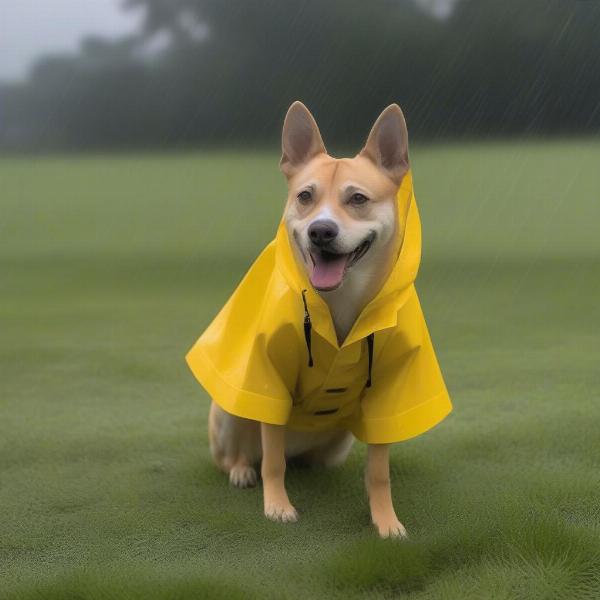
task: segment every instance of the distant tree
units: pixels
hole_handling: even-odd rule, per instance
[[[125,0],[125,9],[143,11],[143,28],[138,34],[113,42],[97,39],[86,39],[77,55],[44,58],[35,66],[26,84],[0,87],[0,145],[31,147],[89,147],[250,143],[276,140],[285,109],[292,100],[300,97],[315,112],[329,142],[357,144],[383,105],[397,100],[404,108],[413,137],[431,137],[598,131],[600,123],[600,3],[553,0],[458,0],[446,18],[410,0],[295,0]]]

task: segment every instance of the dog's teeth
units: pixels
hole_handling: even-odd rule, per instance
[[[370,245],[370,241],[366,240],[357,247],[351,254],[348,264],[350,266],[354,264],[361,258],[365,255]]]

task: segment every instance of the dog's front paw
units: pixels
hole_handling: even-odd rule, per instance
[[[281,522],[295,522],[298,518],[298,513],[291,503],[289,501],[285,502],[265,502],[264,512],[266,517],[272,521]]]
[[[405,528],[395,515],[391,517],[377,519],[373,518],[373,522],[376,527],[381,538],[407,538],[408,536]]]

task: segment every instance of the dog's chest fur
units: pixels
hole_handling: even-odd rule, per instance
[[[320,292],[323,298],[329,307],[339,344],[343,343],[349,333],[362,310],[374,296],[376,291],[382,286],[382,274],[380,269],[358,269],[350,273],[343,283],[338,289],[328,292]]]

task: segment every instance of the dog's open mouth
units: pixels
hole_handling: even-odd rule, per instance
[[[360,260],[368,251],[374,241],[375,235],[371,234],[350,253],[336,253],[321,249],[311,249],[309,253],[313,264],[312,272],[310,277],[313,287],[320,291],[331,291],[337,288],[342,282],[346,272],[350,268]]]

